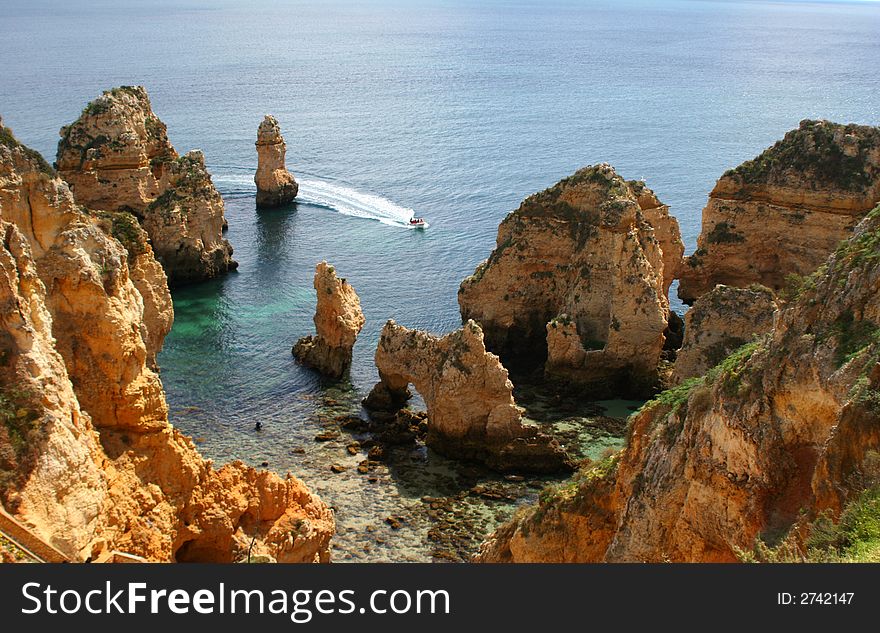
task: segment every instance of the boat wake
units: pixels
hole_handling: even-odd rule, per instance
[[[375,220],[387,225],[410,228],[415,228],[409,221],[415,215],[413,209],[401,206],[388,199],[378,195],[363,192],[347,186],[313,178],[298,179],[299,189],[296,201],[302,204],[307,204],[323,208],[353,217]],[[219,191],[226,197],[246,197],[255,195],[256,188],[251,173],[231,173],[224,170],[233,168],[219,168],[212,178]],[[430,225],[425,223],[420,228],[426,228]]]

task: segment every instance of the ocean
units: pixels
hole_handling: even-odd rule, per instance
[[[236,459],[297,474],[336,508],[339,531],[334,547],[335,560],[462,560],[492,527],[534,496],[545,480],[512,482],[419,449],[402,449],[369,478],[355,472],[362,455],[347,455],[348,434],[333,443],[315,443],[312,438],[339,415],[354,412],[377,378],[371,357],[386,319],[442,334],[458,327],[457,286],[493,248],[498,223],[525,198],[590,163],[609,162],[627,179],[644,179],[679,220],[688,252],[694,249],[706,196],[722,172],[759,153],[806,117],[880,125],[880,2],[729,2],[696,0],[564,2],[309,2],[205,0],[114,2],[3,0],[0,4],[0,115],[22,141],[53,160],[60,127],[73,121],[87,102],[117,84],[144,84],[178,152],[201,148],[224,202],[239,271],[218,280],[174,291],[175,324],[159,360],[174,424],[195,437],[203,453],[219,462]],[[314,265],[324,258],[358,291],[368,322],[356,345],[350,384],[329,384],[293,361],[292,343],[312,330]],[[287,143],[287,165],[302,185],[298,203],[274,211],[255,211],[256,128],[266,112],[277,116]],[[590,457],[620,442],[594,422],[603,416],[624,417],[636,403],[610,402],[582,413],[546,414],[557,423],[577,429]],[[412,213],[428,220],[428,230],[412,230],[404,225]],[[343,474],[330,473],[331,462],[349,467]],[[389,527],[387,517],[401,517],[397,530]],[[500,500],[484,493],[487,486],[502,493]]]

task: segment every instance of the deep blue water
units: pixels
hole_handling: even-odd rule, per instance
[[[236,457],[299,473],[340,508],[340,552],[347,557],[363,542],[347,538],[345,531],[383,522],[380,513],[428,493],[399,472],[385,474],[393,485],[365,488],[360,478],[329,475],[327,460],[356,464],[357,459],[310,441],[328,409],[341,410],[368,390],[376,378],[371,359],[381,325],[390,317],[406,325],[444,333],[458,326],[457,286],[492,249],[498,223],[519,201],[587,164],[608,161],[626,178],[644,178],[679,219],[688,250],[693,250],[706,197],[720,173],[757,154],[806,117],[880,125],[880,6],[876,3],[840,3],[661,1],[543,2],[271,2],[267,1],[63,2],[0,1],[0,114],[21,140],[53,158],[59,129],[105,88],[123,84],[144,84],[178,151],[201,148],[224,196],[239,273],[175,293],[176,324],[159,359],[174,423],[200,439],[204,453],[221,460]],[[314,264],[329,259],[359,292],[368,321],[356,347],[352,392],[329,390],[290,357],[291,344],[312,329]],[[257,213],[254,208],[255,133],[264,113],[276,115],[288,143],[288,166],[303,183],[302,202],[287,209]],[[403,218],[409,209],[426,218],[432,227],[420,232],[361,217]],[[422,558],[423,530],[393,535],[409,543],[408,558]],[[450,463],[415,457],[414,471],[447,473]],[[396,557],[381,545],[359,555],[371,560]],[[268,422],[264,434],[250,432],[256,418]]]

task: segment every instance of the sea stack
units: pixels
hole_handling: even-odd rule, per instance
[[[499,471],[557,472],[571,469],[571,464],[564,450],[556,440],[539,432],[537,427],[522,422],[522,409],[515,404],[512,383],[498,357],[486,351],[482,329],[472,320],[459,329],[441,338],[388,321],[382,331],[375,358],[381,379],[365,402],[365,406],[379,402],[387,403],[391,408],[401,408],[410,396],[408,385],[412,383],[424,399],[428,414],[427,443],[433,450],[454,458],[478,460]]]
[[[261,208],[268,208],[282,206],[294,200],[298,192],[298,185],[294,177],[287,169],[285,164],[286,144],[280,131],[280,127],[276,119],[271,115],[266,115],[258,128],[256,146],[258,157],[258,166],[254,180],[257,187],[256,205]]]
[[[508,368],[531,371],[544,365],[546,374],[555,380],[589,389],[592,397],[651,394],[657,388],[659,363],[669,322],[667,291],[684,251],[677,222],[644,183],[624,180],[609,164],[601,164],[582,169],[548,189],[529,197],[499,225],[496,250],[460,286],[458,298],[463,320],[473,319],[483,327],[488,350],[497,353]]]
[[[328,561],[334,524],[333,512],[299,480],[234,462],[218,469],[201,457],[192,441],[170,424],[162,383],[151,362],[171,322],[162,299],[167,293],[165,278],[133,216],[123,212],[91,211],[76,203],[67,185],[37,153],[23,146],[0,124],[0,304],[0,397],[4,412],[0,432],[0,506],[72,561],[81,561],[103,551],[119,551],[152,561],[235,562],[254,555],[281,562]]]
[[[702,216],[702,229],[695,252],[685,260],[680,272],[679,297],[689,304],[719,284],[742,287],[757,283],[778,291],[788,283],[791,275],[804,276],[815,271],[842,240],[850,236],[855,226],[880,200],[880,127],[843,125],[826,121],[805,120],[781,140],[758,156],[725,173],[711,192]]]
[[[124,86],[107,91],[87,105],[75,123],[61,129],[56,161],[59,174],[69,184],[77,203],[96,211],[127,212],[135,216],[148,234],[155,255],[165,271],[170,285],[179,285],[212,278],[237,267],[230,244],[222,235],[225,224],[224,203],[207,170],[202,152],[195,150],[180,156],[168,140],[166,126],[153,112],[146,90],[139,86]]]
[[[326,376],[335,379],[341,378],[350,367],[352,359],[352,350],[358,335],[365,323],[358,296],[353,287],[343,278],[338,278],[334,267],[324,260],[317,265],[313,284],[317,294],[317,305],[314,321],[316,328],[316,335],[310,335],[299,339],[293,348],[293,354],[303,363],[314,368]]]

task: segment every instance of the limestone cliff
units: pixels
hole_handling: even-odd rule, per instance
[[[276,119],[270,115],[266,115],[258,128],[256,146],[258,157],[258,165],[254,180],[257,187],[256,203],[258,207],[276,207],[292,202],[298,193],[298,185],[292,174],[287,170],[285,162],[286,152],[286,144],[280,131],[280,127]]]
[[[497,356],[486,351],[482,329],[471,320],[463,328],[439,338],[418,330],[410,330],[389,320],[382,331],[375,358],[381,381],[373,390],[391,398],[372,396],[368,401],[386,400],[402,406],[409,396],[407,387],[411,382],[425,401],[428,416],[427,445],[438,452],[453,457],[483,461],[492,468],[503,471],[513,470],[551,472],[570,468],[567,456],[557,441],[540,433],[536,427],[522,423],[522,410],[514,403],[513,386]]]
[[[690,380],[658,397],[631,418],[626,448],[615,457],[581,473],[572,483],[544,493],[539,506],[523,512],[486,542],[479,558],[484,561],[733,561],[760,541],[772,542],[786,536],[799,549],[814,539],[813,522],[836,516],[867,487],[880,485],[876,465],[880,433],[880,206],[862,222],[853,238],[843,243],[804,286],[799,297],[780,309],[774,328],[761,339],[738,350],[702,378]]]
[[[475,319],[484,328],[488,349],[499,354],[506,364],[529,369],[546,361],[547,375],[590,387],[594,396],[615,393],[645,393],[655,389],[669,315],[667,293],[683,251],[677,223],[644,183],[625,181],[607,164],[584,168],[548,189],[526,199],[517,210],[506,217],[499,227],[496,249],[460,286],[459,302],[463,319]]]
[[[703,375],[739,348],[772,328],[774,314],[777,308],[776,298],[772,291],[762,286],[754,285],[748,288],[736,288],[718,285],[715,289],[701,296],[685,315],[685,331],[683,344],[676,357],[672,381],[677,384],[688,378]]]
[[[300,338],[293,348],[293,354],[302,362],[316,369],[331,378],[341,378],[351,365],[353,347],[365,321],[358,296],[352,286],[344,279],[338,278],[334,267],[323,261],[317,265],[314,280],[314,286],[317,296],[317,306],[314,320],[317,335]]]
[[[202,152],[194,151],[180,157],[167,138],[166,126],[153,112],[147,93],[143,87],[124,86],[106,92],[86,106],[79,118],[69,126],[62,128],[56,162],[59,173],[69,184],[78,203],[93,209],[111,212],[126,211],[136,216],[148,234],[156,257],[162,265],[172,285],[198,281],[219,275],[238,266],[232,259],[232,246],[221,236],[225,223],[223,202],[206,169]]]
[[[743,287],[758,283],[776,290],[783,288],[789,275],[808,275],[823,263],[839,242],[847,237],[860,219],[880,201],[880,128],[807,120],[757,157],[724,174],[717,182],[703,211],[702,228],[695,253],[685,260],[680,273],[679,297],[689,303],[718,284]]]
[[[87,213],[76,205],[68,187],[36,153],[22,146],[0,124],[0,268],[0,296],[7,309],[0,320],[0,496],[6,508],[73,559],[81,559],[104,546],[157,560],[231,561],[242,557],[255,537],[255,550],[282,561],[327,560],[333,513],[296,478],[285,479],[235,463],[217,470],[199,456],[192,443],[169,425],[161,381],[150,365],[170,322],[162,303],[164,278],[133,218],[127,214]],[[145,298],[137,288],[149,286],[151,294]]]

